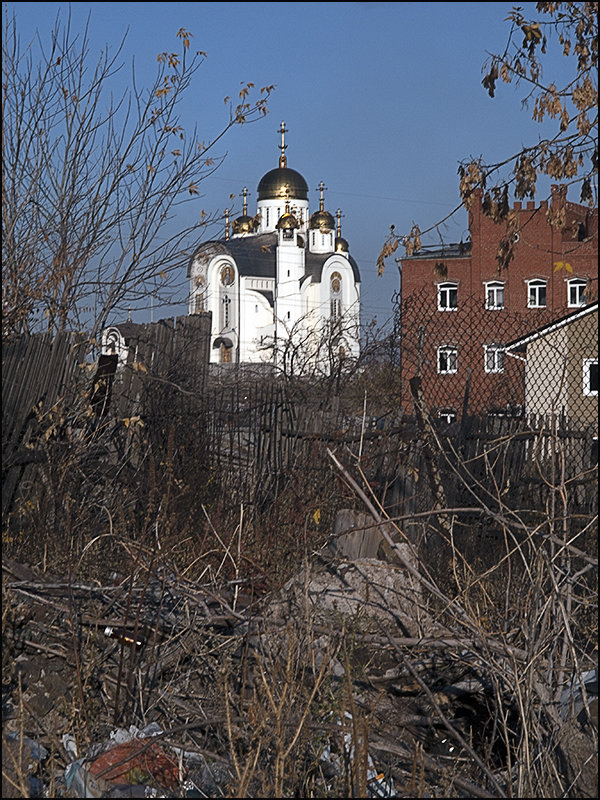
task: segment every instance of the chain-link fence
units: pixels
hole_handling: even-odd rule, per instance
[[[450,423],[459,420],[466,413],[474,415],[519,416],[533,414],[553,414],[568,418],[571,427],[586,428],[593,424],[597,432],[598,353],[598,302],[576,308],[559,318],[544,310],[532,310],[531,315],[490,308],[478,297],[467,298],[458,306],[440,310],[432,306],[430,295],[425,289],[404,299],[401,311],[401,346],[403,402],[407,409],[412,406],[408,381],[415,376],[420,378],[425,399],[435,416]]]

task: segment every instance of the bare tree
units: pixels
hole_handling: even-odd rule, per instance
[[[503,243],[503,258],[506,266],[511,261],[516,219],[510,212],[509,191],[518,199],[534,197],[540,176],[546,176],[567,185],[580,185],[580,202],[597,206],[598,130],[597,101],[598,29],[598,2],[539,2],[537,6],[539,20],[527,20],[519,7],[513,8],[507,18],[511,25],[503,54],[489,54],[482,84],[493,99],[499,80],[529,87],[523,102],[524,107],[532,106],[532,117],[537,123],[549,119],[557,121],[557,130],[554,136],[542,139],[497,163],[485,163],[483,159],[470,157],[459,165],[461,203],[446,219],[463,207],[469,209],[474,201],[476,190],[483,190],[483,212],[495,221],[507,221],[507,234]],[[386,259],[394,253],[401,242],[409,255],[420,248],[422,235],[439,228],[444,219],[425,230],[414,224],[409,232],[398,233],[393,225],[377,259],[378,273],[383,274]],[[564,58],[573,61],[572,79],[561,88],[542,74],[543,61],[549,46],[561,47]],[[549,209],[550,222],[559,229],[566,224],[564,208],[556,207]]]
[[[221,129],[202,142],[196,129],[186,132],[181,123],[181,104],[207,54],[189,51],[192,34],[182,28],[178,31],[179,51],[158,53],[156,78],[149,88],[138,87],[133,69],[130,88],[115,96],[124,39],[112,54],[107,48],[94,60],[88,33],[89,23],[80,35],[58,20],[47,42],[38,35],[30,45],[22,47],[15,18],[5,20],[3,34],[2,222],[3,336],[44,329],[52,331],[88,327],[93,338],[111,316],[154,296],[156,304],[172,297],[185,245],[192,246],[215,217],[199,211],[198,223],[183,230],[169,224],[180,204],[198,197],[200,182],[216,170],[224,157],[213,155],[215,146],[232,127],[265,116],[272,86],[264,87],[254,96],[252,83],[243,83],[236,104],[229,101],[229,115]]]

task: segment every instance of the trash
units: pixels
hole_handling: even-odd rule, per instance
[[[582,683],[585,688],[587,699],[590,706],[595,705],[595,717],[597,726],[598,669],[596,668],[591,670],[582,672],[580,675],[575,675],[567,684],[562,692],[558,705],[560,714],[563,720],[567,719],[571,713],[583,722],[587,720],[587,714],[582,714],[585,705],[583,696]],[[594,714],[592,709],[592,720]]]
[[[136,635],[124,628],[115,628],[111,626],[107,626],[104,630],[105,637],[113,638],[122,644],[125,644],[134,647],[137,651],[142,647],[145,642],[144,637],[139,634]]]
[[[102,777],[105,781],[138,785],[143,784],[156,785],[160,788],[174,789],[179,786],[179,766],[158,743],[152,742],[148,743],[143,740],[138,740],[116,745],[98,756],[88,767],[89,772],[96,778]]]
[[[94,798],[107,797],[168,797],[179,788],[185,776],[181,774],[179,763],[160,742],[152,740],[163,732],[155,722],[141,730],[132,725],[129,730],[117,729],[110,734],[110,740],[106,743],[93,746],[83,758],[79,758],[68,765],[64,774],[65,784],[72,797]],[[70,756],[77,756],[77,749],[73,737],[65,734],[62,745]]]
[[[5,737],[8,741],[22,742],[23,746],[23,751],[30,757],[30,762],[23,767],[29,771],[37,766],[38,763],[46,758],[48,754],[47,750],[39,743],[26,736],[20,738],[18,732],[11,732],[5,735]]]
[[[4,735],[6,742],[6,749],[11,751],[11,755],[5,758],[3,749],[3,786],[5,776],[17,780],[19,776],[18,771],[26,778],[29,790],[29,797],[39,797],[43,788],[41,780],[33,774],[37,769],[40,762],[48,756],[47,750],[39,743],[26,736],[20,736],[18,732],[10,732]]]
[[[331,743],[327,743],[324,747],[321,754],[321,760],[327,767],[326,776],[331,779],[336,776],[342,774],[344,765],[352,762],[354,758],[354,745],[351,732],[343,734],[343,745],[344,749],[342,754],[338,754],[332,751]],[[366,776],[367,796],[374,798],[391,798],[396,797],[394,783],[391,777],[386,779],[385,774],[376,770],[373,760],[367,753],[367,771]],[[344,717],[352,724],[352,716],[347,710]],[[338,717],[337,724],[343,726],[341,721]]]

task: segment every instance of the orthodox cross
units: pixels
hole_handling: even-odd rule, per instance
[[[324,185],[323,181],[320,181],[320,183],[318,187],[317,187],[320,192],[320,198],[319,211],[323,211],[324,209],[324,197],[323,192],[328,188]]]
[[[285,143],[284,134],[289,131],[285,128],[285,123],[282,121],[279,131],[281,134],[281,143],[280,147],[281,153],[279,161],[279,167],[286,167],[287,161],[284,150],[288,147]]]

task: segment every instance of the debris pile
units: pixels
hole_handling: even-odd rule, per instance
[[[263,594],[247,581],[200,585],[163,568],[142,568],[132,577],[116,577],[113,585],[85,584],[43,576],[22,565],[3,559],[3,796],[110,797],[164,797],[289,796],[298,790],[309,796],[430,797],[481,797],[510,796],[513,778],[509,770],[521,733],[510,687],[500,685],[489,668],[489,658],[520,658],[517,647],[495,652],[491,637],[486,653],[475,640],[453,634],[438,621],[414,575],[395,564],[372,558],[349,560],[325,550],[314,556],[278,593]],[[574,682],[574,715],[568,713],[568,692],[560,708],[580,754],[571,772],[579,796],[595,796],[596,785],[597,677],[590,672],[583,690]]]

